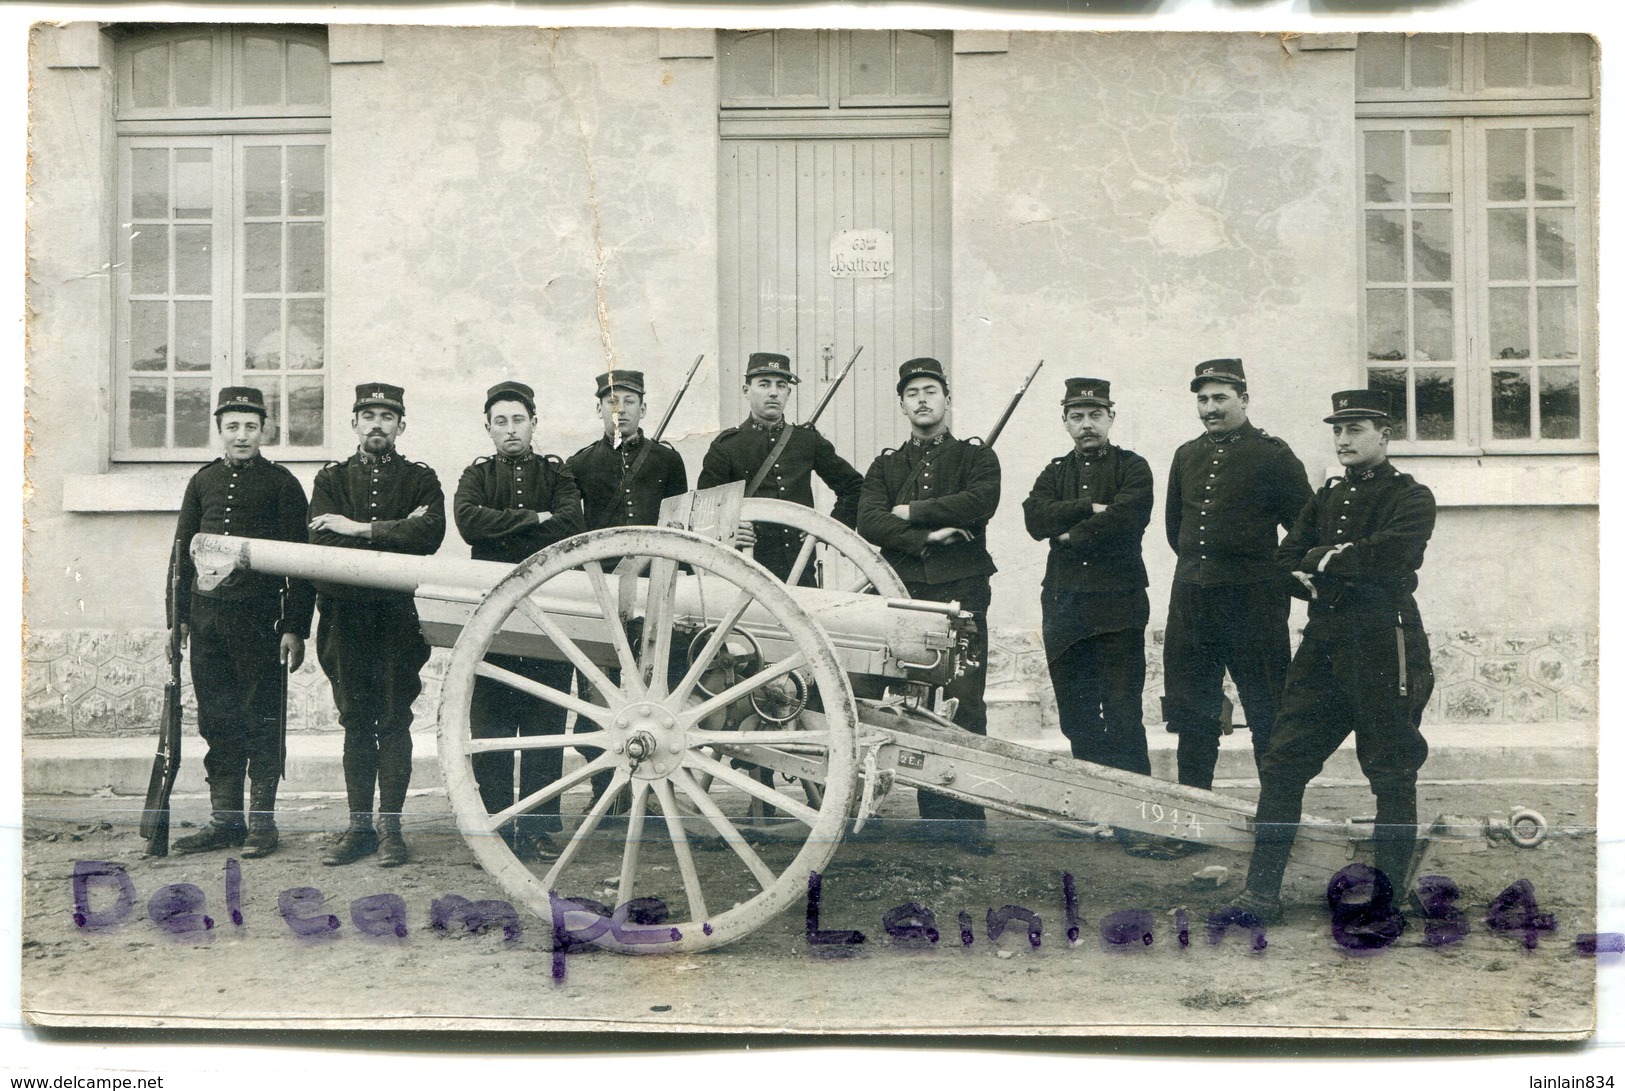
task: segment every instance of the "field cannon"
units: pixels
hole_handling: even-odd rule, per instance
[[[516,566],[198,534],[191,549],[202,582],[220,580],[237,569],[410,591],[427,641],[452,650],[438,709],[439,758],[459,829],[481,862],[512,898],[547,919],[584,912],[601,886],[613,890],[611,920],[596,943],[629,953],[703,950],[738,939],[803,896],[810,872],[823,872],[844,835],[862,826],[893,786],[921,788],[1091,836],[1112,828],[1249,851],[1254,806],[1241,800],[971,734],[955,726],[933,692],[965,668],[970,618],[954,604],[911,600],[894,571],[854,533],[808,507],[742,497],[738,484],[668,500],[661,526],[595,530],[552,545]],[[475,754],[572,747],[584,758],[553,784],[496,814],[486,814],[472,770]],[[567,734],[475,740],[468,715],[476,676],[494,679],[575,714]],[[824,547],[831,590],[782,584],[728,540],[740,518],[788,524],[807,534],[797,573]],[[611,786],[579,815],[566,815],[565,847],[554,862],[522,862],[498,833],[513,820],[607,772]],[[1369,824],[1304,818],[1293,861],[1329,875],[1351,861],[1370,838]],[[1525,845],[1544,836],[1544,818],[1524,811],[1503,823],[1443,819],[1420,838],[1424,849],[1500,836]],[[495,652],[572,663],[582,684],[567,693],[514,674],[487,660]],[[756,893],[720,905],[714,892],[739,890],[745,873]]]

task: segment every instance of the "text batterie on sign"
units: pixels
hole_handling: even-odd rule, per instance
[[[829,272],[836,278],[886,278],[894,271],[894,246],[892,232],[869,228],[847,230],[836,233],[831,239]]]

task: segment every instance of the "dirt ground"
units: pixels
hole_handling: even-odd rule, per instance
[[[992,823],[997,852],[988,858],[918,837],[912,796],[889,797],[876,826],[842,842],[823,876],[819,927],[864,932],[861,945],[810,945],[803,898],[734,944],[702,954],[633,957],[589,949],[566,952],[558,978],[549,922],[521,911],[521,936],[430,928],[431,902],[452,893],[472,900],[508,898],[456,832],[443,793],[416,793],[408,805],[409,866],[388,872],[369,860],[341,869],[320,866],[322,847],[343,816],[334,797],[284,800],[282,849],[266,860],[241,860],[240,925],[229,918],[225,853],[145,860],[130,818],[140,801],[52,797],[25,801],[24,1012],[42,1023],[160,1026],[471,1028],[877,1032],[921,1028],[953,1033],[1233,1034],[1575,1036],[1594,1025],[1596,960],[1576,952],[1575,936],[1595,930],[1594,788],[1570,785],[1524,786],[1423,786],[1422,814],[1483,815],[1531,805],[1552,820],[1554,834],[1535,850],[1496,845],[1435,860],[1431,869],[1456,881],[1470,933],[1453,945],[1431,945],[1417,921],[1386,949],[1352,953],[1335,940],[1324,898],[1325,877],[1290,876],[1288,921],[1268,930],[1262,951],[1239,929],[1210,944],[1205,918],[1239,890],[1246,859],[1218,848],[1179,862],[1130,858],[1113,842],[1059,837],[1046,826],[1016,821]],[[126,920],[102,930],[76,925],[72,878],[76,861],[102,861],[123,867],[136,893]],[[159,888],[182,882],[202,888],[213,929],[174,937],[148,919],[147,901]],[[1483,919],[1492,899],[1517,880],[1527,880],[1552,924],[1528,950],[1523,932],[1495,931]],[[353,899],[395,893],[405,904],[404,935],[365,936],[352,917]],[[1316,785],[1307,806],[1326,818],[1370,814],[1370,796],[1362,787]],[[278,909],[283,891],[318,887],[295,915],[334,914],[340,927],[319,937],[296,936]],[[933,911],[940,940],[892,938],[883,923],[888,911],[912,901]],[[1042,922],[1038,947],[1021,919],[990,940],[987,913],[1009,904],[1031,910]],[[1102,920],[1121,910],[1147,910],[1114,946],[1102,938]],[[1066,874],[1077,892],[1079,940],[1067,941]],[[206,819],[202,799],[177,800],[177,821]],[[579,895],[612,902],[613,867],[599,888]],[[1229,870],[1221,886],[1193,876],[1206,867]],[[114,904],[105,888],[90,899],[97,913]],[[961,911],[969,915],[971,944],[961,944]],[[748,894],[744,879],[714,901]],[[1188,920],[1188,947],[1178,936],[1181,915]]]

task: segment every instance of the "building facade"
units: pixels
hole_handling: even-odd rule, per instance
[[[993,690],[1048,701],[1037,618],[1044,554],[1023,532],[1019,503],[1048,459],[1068,449],[1057,407],[1065,376],[1110,378],[1120,415],[1112,439],[1150,459],[1160,491],[1173,450],[1199,430],[1187,382],[1196,361],[1240,355],[1251,379],[1253,421],[1293,445],[1317,482],[1335,461],[1322,420],[1331,391],[1371,383],[1406,407],[1395,461],[1433,489],[1442,509],[1419,594],[1441,681],[1428,718],[1513,731],[1530,722],[1595,722],[1598,604],[1596,199],[1597,73],[1594,43],[1577,35],[1349,35],[653,30],[68,23],[35,29],[32,45],[25,735],[146,735],[157,722],[163,676],[163,572],[185,479],[215,452],[209,410],[222,385],[265,389],[278,433],[265,451],[309,484],[322,464],[352,451],[348,391],[374,378],[407,388],[406,456],[432,464],[445,483],[489,446],[479,419],[486,387],[512,377],[543,391],[537,446],[566,456],[596,436],[591,379],[611,365],[646,371],[655,420],[696,353],[708,356],[669,433],[696,472],[709,437],[745,416],[739,375],[750,350],[785,350],[797,360],[802,416],[854,350],[865,350],[820,427],[858,468],[905,434],[892,387],[899,361],[932,354],[950,369],[957,435],[985,433],[1034,362],[1046,367],[999,442],[1005,496],[989,537],[995,562]],[[310,665],[294,687],[292,728],[335,727],[326,684]],[[1174,562],[1154,523],[1146,542],[1157,640]],[[1146,708],[1154,724],[1161,649],[1152,649]]]

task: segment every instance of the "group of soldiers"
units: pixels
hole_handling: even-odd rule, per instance
[[[1203,361],[1189,383],[1204,432],[1176,450],[1166,487],[1165,534],[1177,557],[1164,639],[1164,719],[1177,735],[1179,783],[1210,789],[1228,713],[1222,683],[1228,671],[1241,700],[1262,785],[1255,851],[1238,907],[1266,922],[1279,917],[1279,888],[1308,783],[1351,731],[1377,800],[1377,868],[1394,877],[1406,875],[1415,840],[1416,775],[1428,751],[1418,725],[1433,684],[1428,649],[1413,593],[1435,515],[1432,494],[1386,460],[1392,417],[1383,392],[1339,391],[1327,419],[1344,473],[1316,491],[1288,444],[1252,425],[1242,360]],[[320,608],[316,647],[342,722],[349,827],[321,862],[341,866],[376,854],[380,867],[407,862],[400,821],[411,770],[411,709],[427,654],[410,593],[239,573],[210,591],[194,586],[186,549],[198,531],[425,555],[438,550],[446,530],[445,501],[435,471],[396,453],[406,422],[402,388],[370,382],[355,391],[356,454],[319,471],[309,506],[294,475],[260,456],[267,409],[257,389],[223,389],[215,415],[225,455],[199,471],[186,489],[177,534],[181,577],[175,617],[191,626],[191,662],[213,814],[210,825],[174,845],[181,853],[238,847],[251,858],[275,851],[274,805],[282,760],[277,722],[278,671],[298,669],[314,610]],[[757,351],[743,374],[750,417],[714,438],[696,486],[754,480],[756,494],[812,506],[815,473],[836,497],[831,515],[876,546],[916,599],[956,603],[974,619],[967,669],[943,689],[960,727],[985,735],[986,618],[995,566],[985,543],[1002,491],[999,461],[990,446],[950,433],[951,382],[937,359],[917,358],[901,364],[895,390],[911,436],[859,474],[813,426],[790,423],[787,406],[799,380],[787,355]],[[1153,514],[1153,476],[1145,458],[1110,442],[1117,411],[1106,379],[1068,378],[1059,411],[1072,448],[1045,466],[1022,506],[1027,532],[1050,547],[1042,591],[1043,636],[1062,729],[1076,758],[1147,775],[1151,770],[1142,712],[1149,600],[1141,540]],[[536,399],[532,388],[511,380],[489,388],[483,419],[494,449],[462,472],[452,515],[474,558],[514,562],[583,530],[656,523],[662,499],[688,491],[684,460],[670,445],[644,435],[644,375],[615,369],[595,381],[603,437],[566,460],[535,452]],[[476,738],[563,732],[565,710],[483,677],[476,681],[470,725]],[[990,853],[982,807],[922,791],[918,808],[968,852]],[[734,541],[782,580],[791,576],[803,537],[792,528],[744,523]],[[522,859],[557,858],[558,800],[513,822],[508,834]],[[497,751],[480,754],[474,773],[492,814],[514,803],[514,758]],[[525,749],[517,769],[521,799],[560,776],[561,749]],[[507,656],[497,665],[562,692],[573,682],[569,664]],[[1175,859],[1195,848],[1183,842],[1125,838],[1133,854]],[[1308,600],[1308,624],[1295,657],[1287,629],[1291,596]],[[804,566],[799,582],[815,585],[817,568]]]

